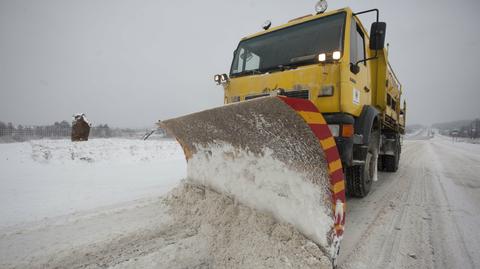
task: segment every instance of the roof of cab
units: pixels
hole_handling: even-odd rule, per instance
[[[313,15],[308,15],[304,16],[291,20],[287,23],[274,27],[264,31],[258,32],[254,34],[247,36],[241,39],[242,41],[245,40],[262,35],[278,30],[309,21],[341,12],[347,12],[347,15],[348,14],[352,13],[351,9],[347,7],[345,8],[339,9],[319,14]]]

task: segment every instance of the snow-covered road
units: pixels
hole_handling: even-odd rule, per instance
[[[375,183],[372,192],[365,199],[348,199],[347,225],[339,263],[341,268],[480,268],[480,234],[476,229],[480,224],[480,145],[453,142],[442,137],[430,138],[423,132],[404,141],[400,170],[396,173],[380,173],[379,181]]]
[[[232,258],[235,254],[221,253],[221,245],[206,245],[205,236],[216,237],[223,226],[229,230],[227,238],[215,238],[227,244],[239,243],[234,250],[245,255],[257,255],[266,267],[281,268],[318,267],[318,249],[289,227],[278,224],[272,225],[271,219],[244,208],[235,213],[240,219],[227,216],[234,211],[231,202],[212,194],[204,195],[206,200],[172,199],[178,211],[186,210],[184,214],[199,214],[219,221],[219,227],[207,227],[186,218],[173,220],[160,196],[175,186],[185,174],[185,165],[181,149],[168,141],[148,141],[148,143],[122,140],[93,140],[84,148],[71,148],[68,142],[46,141],[0,145],[0,268],[209,268],[208,250]],[[381,173],[369,196],[363,199],[348,199],[346,230],[339,259],[339,268],[480,268],[480,234],[476,230],[480,225],[480,145],[453,142],[445,137],[428,138],[425,131],[405,139],[400,168],[397,173]],[[242,246],[234,237],[248,237],[249,247]],[[241,229],[234,222],[249,220]],[[187,197],[198,195],[198,190],[190,190]],[[234,261],[224,260],[225,268]],[[85,171],[91,171],[85,181]],[[191,204],[199,201],[204,204]]]

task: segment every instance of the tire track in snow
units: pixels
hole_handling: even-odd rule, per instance
[[[445,268],[456,266],[464,268],[477,268],[475,264],[474,259],[471,253],[471,249],[466,241],[465,228],[462,229],[463,226],[459,224],[454,212],[458,211],[456,207],[449,198],[455,195],[451,193],[455,191],[455,189],[451,187],[447,189],[445,185],[449,183],[448,181],[451,180],[450,184],[456,184],[453,179],[448,178],[445,176],[444,164],[438,156],[446,156],[447,152],[450,153],[445,146],[438,146],[438,144],[434,147],[430,142],[428,145],[428,149],[433,157],[432,162],[432,167],[435,167],[431,174],[432,177],[439,189],[436,193],[438,196],[439,203],[443,203],[448,210],[437,211],[440,218],[444,218],[440,221],[448,222],[441,224],[442,232],[448,231],[451,229],[442,226],[453,225],[455,236],[450,235],[452,240],[446,245],[439,243],[438,247],[442,249],[444,253],[455,253],[454,259],[459,262],[452,263],[452,259],[447,260],[443,257],[440,257]],[[471,157],[463,156],[459,156],[456,153],[455,159],[463,160],[464,164],[460,169],[464,168],[468,170],[468,164]],[[469,212],[464,209],[462,210],[469,214]],[[458,256],[463,256],[460,260]],[[457,196],[456,199],[461,198]]]
[[[433,263],[432,244],[430,240],[430,227],[428,213],[429,204],[425,197],[427,197],[427,192],[428,178],[425,177],[425,158],[423,150],[418,150],[416,156],[415,161],[408,166],[408,170],[409,174],[400,176],[397,180],[401,180],[408,184],[400,198],[397,202],[398,204],[396,212],[392,212],[392,220],[387,227],[388,234],[380,247],[383,251],[375,268],[433,268]],[[419,149],[423,149],[423,144],[418,146]]]
[[[371,268],[373,258],[373,263],[383,263],[379,258],[383,255],[390,258],[393,251],[393,242],[386,242],[385,234],[389,234],[394,230],[394,226],[388,216],[409,190],[410,181],[408,175],[416,159],[411,157],[419,154],[421,148],[413,144],[408,143],[405,147],[402,157],[401,166],[398,172],[393,174],[389,173],[379,173],[380,180],[374,184],[372,192],[365,199],[350,199],[347,203],[347,210],[350,209],[347,215],[347,225],[345,238],[343,243],[344,248],[339,261],[340,268]],[[391,245],[390,251],[386,251],[381,255],[378,254],[379,250],[383,250],[380,245]],[[354,237],[360,233],[361,236]],[[356,210],[360,211],[360,215]],[[371,245],[367,244],[369,241]]]

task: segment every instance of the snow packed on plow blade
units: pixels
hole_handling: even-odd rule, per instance
[[[339,243],[343,233],[344,215],[344,190],[341,196],[335,195],[332,180],[332,161],[318,135],[312,126],[322,124],[328,135],[325,139],[333,140],[324,119],[309,100],[280,97],[266,97],[228,105],[160,122],[160,126],[176,137],[184,150],[188,165],[187,177],[190,182],[208,187],[233,198],[243,204],[253,208],[273,215],[277,220],[289,223],[317,244],[330,259],[335,259],[338,253]],[[343,174],[340,170],[341,178],[338,182],[343,184]],[[338,154],[335,144],[331,148]]]

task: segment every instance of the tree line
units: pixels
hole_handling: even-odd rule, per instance
[[[452,121],[454,122],[438,123],[433,125],[433,127],[439,129],[440,133],[444,135],[470,138],[475,139],[480,138],[480,119],[474,119],[476,120]]]
[[[10,122],[7,123],[0,121],[0,137],[4,140],[24,141],[29,139],[54,138],[60,138],[69,137],[71,134],[71,129],[72,127],[70,122],[63,120],[65,121],[55,122],[51,125],[31,126],[16,125]],[[106,138],[113,137],[120,131],[112,129],[106,124],[99,124],[91,127],[90,135],[91,137]]]

